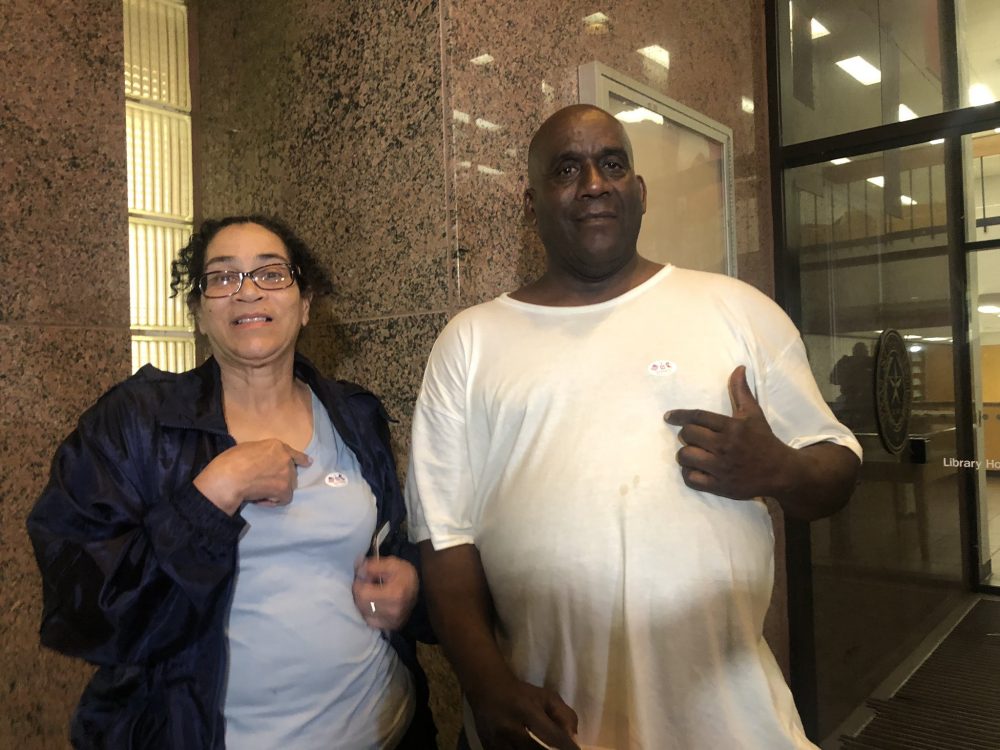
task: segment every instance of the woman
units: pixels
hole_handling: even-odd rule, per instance
[[[74,716],[70,739],[79,748],[267,749],[332,748],[434,748],[434,728],[427,707],[427,688],[409,633],[426,615],[413,616],[418,590],[417,557],[401,529],[404,513],[383,409],[376,398],[356,385],[324,379],[294,348],[314,296],[331,286],[306,245],[281,223],[258,215],[205,222],[174,263],[172,290],[188,289],[188,305],[213,354],[197,369],[176,376],[148,366],[103,396],[56,453],[49,484],[27,520],[44,583],[43,644],[99,665]]]

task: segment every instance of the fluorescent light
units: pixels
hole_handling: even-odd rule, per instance
[[[989,304],[978,305],[977,311],[981,313],[986,314],[1000,314],[1000,306]]]
[[[846,164],[851,162],[851,159],[846,157],[842,157],[836,159],[830,160],[830,163],[837,165],[841,165]]]
[[[830,34],[829,30],[815,18],[812,18],[810,23],[811,31],[811,39],[817,39],[826,36]]]
[[[501,175],[504,173],[502,171],[492,167],[486,165],[478,164],[477,167],[477,171],[483,174],[490,175]]]
[[[494,58],[488,53],[485,53],[481,55],[471,59],[470,62],[474,65],[480,66],[489,64],[494,62]]]
[[[601,12],[596,12],[583,18],[583,22],[589,25],[601,25],[605,24],[610,20],[609,17]]]
[[[937,138],[939,139],[934,139],[930,141],[929,142],[930,145],[938,145],[944,143],[945,138]]]
[[[645,121],[649,121],[661,125],[664,123],[664,117],[643,107],[637,107],[637,108],[621,112],[616,114],[615,118],[622,122],[629,123],[636,123]]]
[[[902,336],[906,340],[917,340],[923,338],[919,335],[913,334],[906,334]]]
[[[905,195],[901,195],[900,200],[901,204],[905,206],[909,206],[916,205],[918,201],[916,201],[910,197]]]
[[[495,132],[501,130],[502,126],[498,124],[486,120],[482,118],[477,118],[475,121],[476,126],[480,128],[488,131]]]
[[[942,336],[937,336],[933,337],[926,337],[923,339],[927,342],[946,342],[952,340],[948,337]]]
[[[668,69],[670,65],[670,58],[669,51],[658,45],[652,45],[637,50],[637,52],[653,62],[658,64]]]
[[[898,107],[898,121],[902,122],[905,121],[915,119],[918,117],[916,113],[905,104],[901,103]]]
[[[920,345],[916,344],[912,345],[908,348],[911,353],[917,353],[923,350],[924,347]]]
[[[881,82],[881,71],[858,55],[844,60],[837,61],[836,65],[853,77],[861,83],[866,86]]]
[[[755,105],[753,99],[746,96],[741,96],[741,108],[743,112],[748,113],[753,113],[755,109]]]
[[[867,181],[872,184],[883,189],[884,185],[884,176],[875,176],[877,177],[868,178]]]
[[[968,93],[970,106],[979,106],[995,102],[996,98],[989,86],[981,83],[971,84]]]
[[[457,110],[453,110],[453,120],[459,122],[467,124],[471,122],[470,114]]]

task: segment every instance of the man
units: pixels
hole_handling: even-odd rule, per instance
[[[559,111],[545,122],[531,141],[525,208],[547,251],[547,269],[537,282],[461,313],[451,321],[434,345],[415,412],[408,492],[412,537],[420,543],[432,620],[468,700],[465,727],[472,748],[537,750],[539,743],[562,750],[579,747],[656,750],[809,748],[788,690],[761,633],[773,578],[773,538],[769,515],[759,496],[774,496],[790,516],[809,519],[832,513],[850,497],[861,449],[828,410],[812,378],[800,338],[787,317],[764,295],[732,278],[660,266],[636,254],[636,241],[645,207],[645,184],[633,171],[631,147],[620,122],[596,107],[577,105]]]

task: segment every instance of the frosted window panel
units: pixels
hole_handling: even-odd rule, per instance
[[[661,263],[673,263],[682,267],[721,273],[728,272],[727,200],[724,143],[708,137],[679,123],[646,110],[638,103],[612,91],[609,97],[609,111],[623,120],[633,147],[637,172],[644,177],[648,192],[649,209],[644,216],[637,246],[641,255]]]
[[[181,372],[191,369],[195,366],[195,344],[192,336],[184,337],[132,336],[132,365],[133,373],[147,363],[152,364],[159,369],[171,372]]]
[[[184,116],[133,103],[126,102],[126,133],[129,212],[171,218],[189,222],[193,220],[191,131],[190,119]]]
[[[731,129],[598,62],[591,62],[578,68],[580,101],[601,107],[615,116],[622,124],[632,144],[637,173],[643,176],[648,190],[647,207],[637,245],[640,254],[652,260],[693,269],[736,275],[732,133]]]
[[[190,97],[187,18],[185,5],[167,0],[124,0],[125,71],[125,92],[127,97],[146,100],[186,112],[190,111]]]
[[[177,252],[187,241],[192,231],[191,225],[176,225],[144,220],[130,219],[129,226],[131,326],[190,330],[190,321],[184,299],[186,295],[180,292],[174,299],[170,297],[171,264]]]

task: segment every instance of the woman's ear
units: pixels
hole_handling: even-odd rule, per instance
[[[301,322],[301,326],[305,327],[309,320],[309,315],[313,293],[309,292],[302,296],[301,303],[302,315]]]

